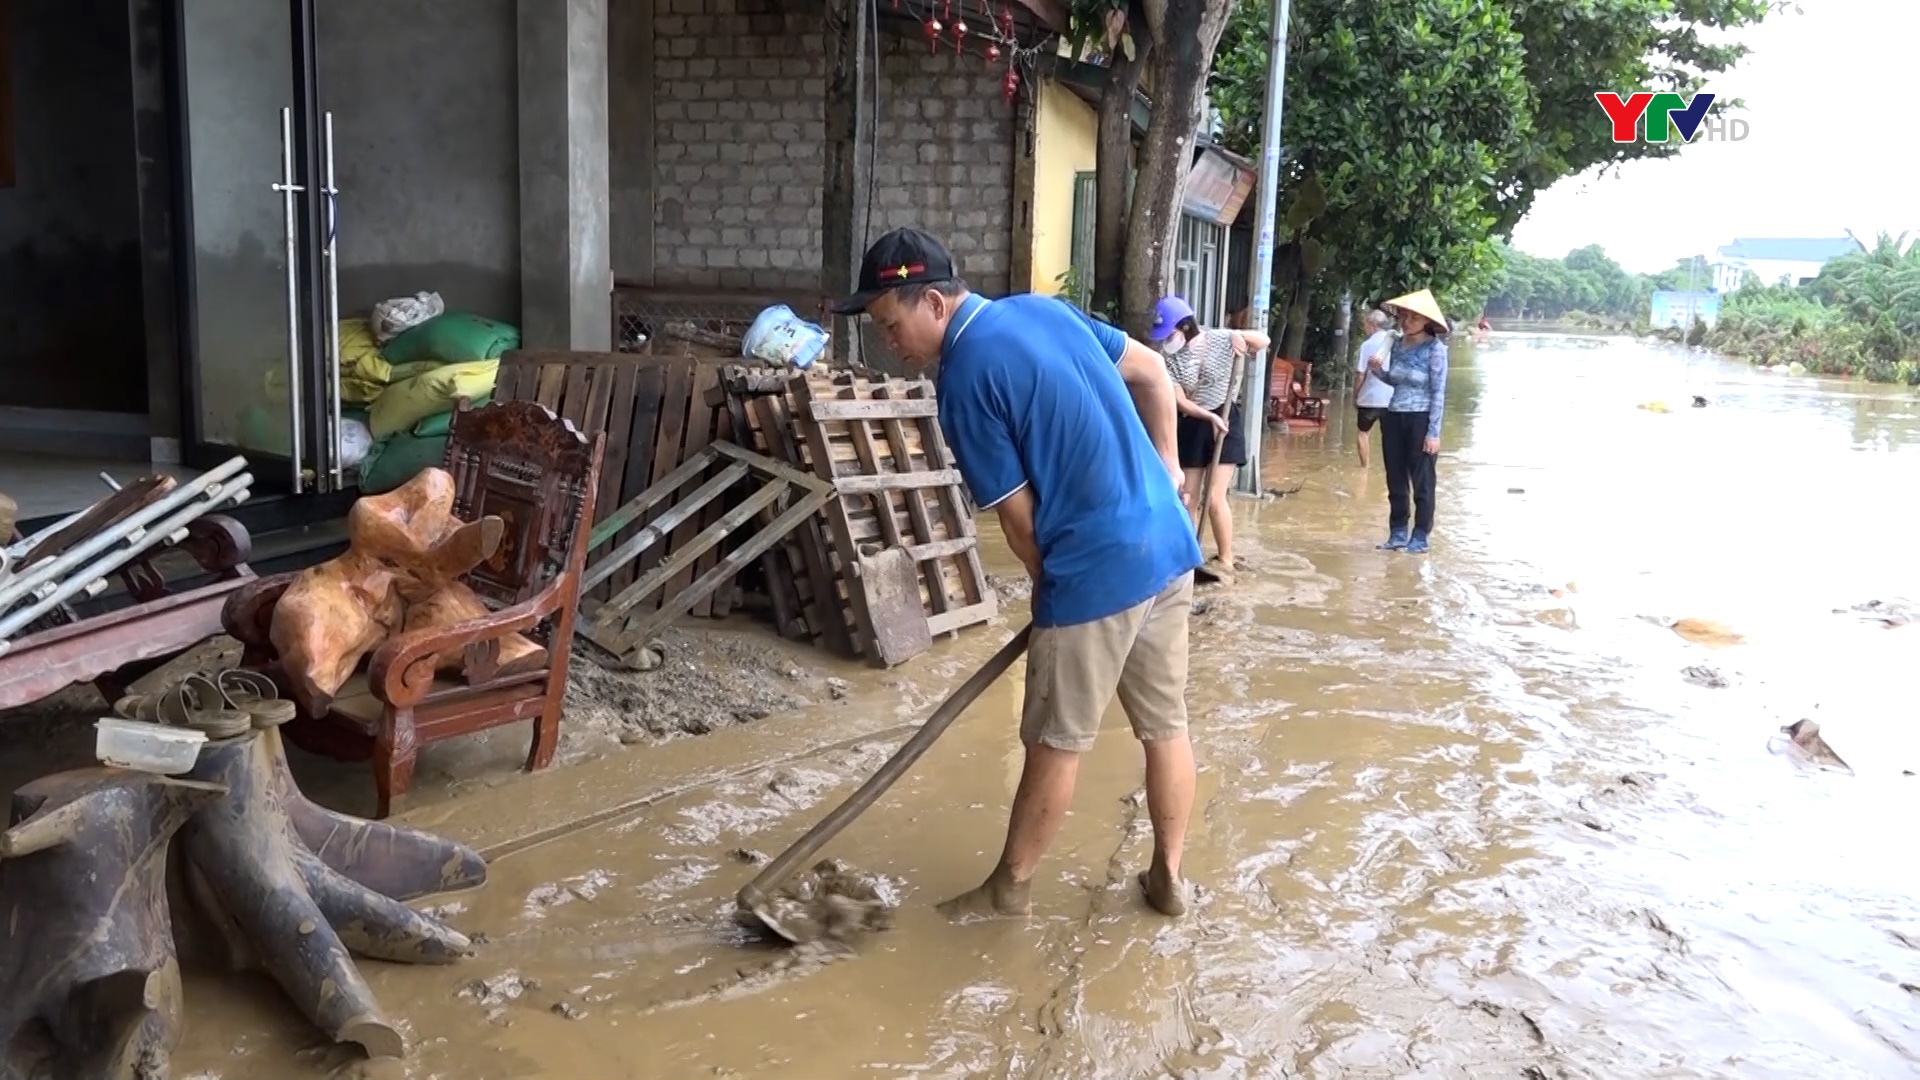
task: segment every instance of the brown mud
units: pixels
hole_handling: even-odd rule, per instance
[[[736,890],[863,780],[1025,617],[1021,606],[892,672],[853,669],[803,651],[815,676],[783,679],[771,635],[752,636],[716,687],[710,734],[631,712],[682,708],[675,697],[596,702],[601,746],[638,727],[644,742],[535,777],[504,776],[408,814],[415,823],[478,847],[492,859],[486,888],[429,902],[479,949],[453,967],[363,966],[373,990],[415,1049],[405,1063],[357,1063],[329,1048],[259,981],[187,973],[188,1026],[175,1073],[194,1080],[368,1076],[379,1080],[740,1077],[1144,1078],[1884,1078],[1919,1072],[1920,867],[1883,836],[1920,809],[1907,637],[1843,609],[1863,597],[1920,595],[1912,559],[1807,557],[1838,535],[1911,536],[1920,531],[1907,491],[1920,444],[1920,409],[1905,392],[1770,376],[1625,341],[1573,346],[1546,335],[1455,353],[1434,552],[1421,558],[1374,551],[1386,528],[1382,480],[1353,465],[1351,411],[1336,404],[1333,430],[1267,442],[1263,480],[1297,491],[1278,501],[1235,500],[1237,546],[1250,563],[1233,587],[1208,589],[1193,628],[1189,712],[1202,776],[1183,870],[1194,888],[1185,919],[1149,913],[1135,880],[1151,854],[1136,748],[1116,707],[1082,763],[1072,812],[1033,885],[1031,918],[951,925],[932,905],[978,884],[998,856],[1021,755],[1014,740],[1023,668],[991,688],[904,780],[825,851],[882,878],[895,928],[861,936],[850,953],[776,946],[735,921]],[[1768,746],[1791,721],[1815,714],[1857,774],[1799,768]],[[1742,640],[1713,649],[1640,617],[1663,610],[1734,627]],[[726,711],[776,689],[812,704],[743,723]],[[1709,391],[1717,408],[1649,416],[1638,401]],[[1799,502],[1757,534],[1728,532],[1788,488]],[[988,570],[1012,584],[1023,576],[986,523]]]

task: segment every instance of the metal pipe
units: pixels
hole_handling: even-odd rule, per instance
[[[297,250],[296,195],[304,191],[304,187],[294,182],[294,137],[292,108],[286,107],[281,110],[281,126],[283,179],[271,187],[283,196],[285,259],[287,282],[287,355],[290,426],[291,482],[293,492],[303,492],[302,467],[304,455],[303,420],[302,370],[298,312],[299,292]]]
[[[206,501],[196,499],[181,507],[158,526],[146,530],[125,547],[107,554],[96,562],[84,564],[84,572],[74,573],[55,589],[32,604],[13,610],[0,619],[0,657],[6,654],[12,635],[68,599],[90,589],[94,582],[117,570],[199,518],[227,505],[246,501],[252,475],[244,473],[229,486],[212,485],[205,491]],[[102,534],[76,551],[87,551],[86,559],[105,551],[112,545],[123,542],[128,538]]]
[[[327,216],[323,256],[326,266],[326,305],[328,321],[325,339],[328,346],[327,363],[327,406],[329,426],[322,462],[331,481],[330,485],[323,485],[331,492],[344,488],[341,443],[343,425],[341,393],[341,363],[339,330],[340,314],[337,253],[338,211],[332,114],[328,111],[324,116],[324,193]]]
[[[1257,195],[1257,241],[1251,302],[1253,310],[1252,329],[1271,335],[1271,316],[1272,269],[1280,158],[1288,23],[1290,12],[1290,0],[1274,0],[1269,44],[1268,81],[1263,122],[1261,175]],[[1268,351],[1255,358],[1245,390],[1243,409],[1250,425],[1257,419],[1263,430],[1274,343],[1270,343]],[[1263,439],[1254,439],[1247,463],[1235,472],[1235,489],[1247,494],[1258,494],[1262,487],[1260,468]]]
[[[0,586],[0,611],[46,582],[65,575],[105,546],[159,518],[173,507],[197,498],[203,492],[244,470],[247,459],[237,455],[209,472],[180,487],[110,527],[80,542],[56,558],[38,563],[14,579]]]

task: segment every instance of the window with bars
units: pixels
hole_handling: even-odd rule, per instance
[[[1227,235],[1224,227],[1189,215],[1183,215],[1177,237],[1173,278],[1174,292],[1189,301],[1198,321],[1203,326],[1225,326],[1224,280]]]
[[[1080,171],[1074,178],[1070,264],[1071,278],[1067,292],[1073,302],[1084,308],[1090,304],[1093,285],[1097,196],[1097,173]]]

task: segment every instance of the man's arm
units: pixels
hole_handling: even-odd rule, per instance
[[[1175,392],[1163,361],[1153,349],[1129,337],[1117,365],[1148,434],[1163,460],[1178,472],[1178,457],[1175,431],[1177,409]]]
[[[1021,560],[1033,582],[1037,585],[1040,581],[1042,564],[1035,533],[1033,495],[1030,487],[1023,487],[1004,499],[994,507],[1004,536],[1010,549]]]

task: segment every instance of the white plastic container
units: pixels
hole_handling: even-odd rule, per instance
[[[197,762],[198,753],[207,740],[204,733],[197,730],[115,718],[102,718],[96,722],[96,757],[104,764],[165,775],[178,775],[190,771]]]

